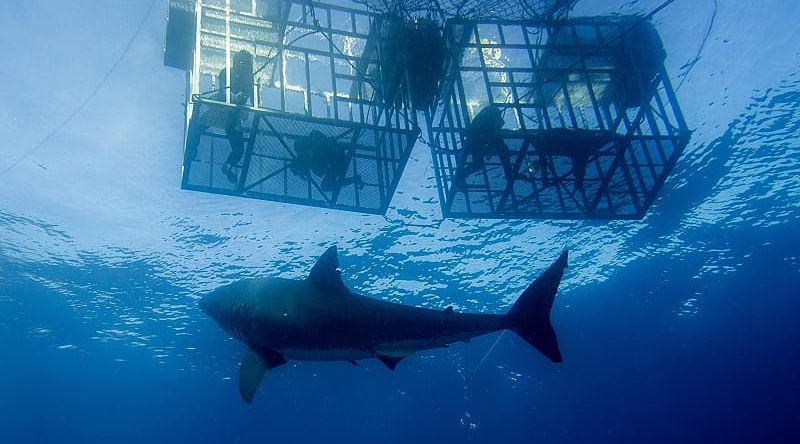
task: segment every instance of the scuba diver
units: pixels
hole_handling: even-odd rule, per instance
[[[507,182],[513,181],[514,174],[512,169],[509,150],[502,137],[500,131],[504,124],[502,113],[499,108],[493,105],[489,105],[482,109],[475,117],[465,131],[461,167],[456,173],[455,184],[460,189],[466,189],[466,177],[485,168],[485,157],[495,155],[499,157]],[[471,162],[466,161],[471,156]]]
[[[359,174],[349,178],[345,177],[350,160],[347,147],[339,143],[332,137],[327,137],[317,130],[312,130],[308,136],[299,137],[294,141],[295,159],[291,161],[289,168],[293,174],[310,180],[310,173],[322,179],[319,187],[324,191],[331,191],[338,193],[345,185],[356,184],[361,190],[364,185]]]
[[[222,171],[231,183],[236,183],[237,178],[232,169],[241,159],[244,153],[244,136],[240,127],[242,116],[242,110],[237,106],[252,103],[252,97],[254,85],[252,56],[247,50],[239,50],[233,57],[231,69],[230,90],[231,104],[236,105],[232,110],[228,107],[218,105],[206,106],[204,110],[200,112],[201,107],[195,106],[192,121],[187,138],[187,157],[191,159],[196,158],[198,145],[202,136],[209,127],[222,127],[231,147],[231,151],[222,167]],[[220,71],[218,78],[219,87],[209,99],[216,101],[227,102],[228,79],[226,67]]]
[[[572,165],[571,173],[575,178],[575,188],[583,189],[586,172],[590,157],[597,154],[602,147],[621,138],[615,133],[610,131],[567,128],[553,128],[540,132],[533,141],[534,148],[539,157],[539,166],[543,179],[547,183],[547,156],[564,156],[570,158]]]

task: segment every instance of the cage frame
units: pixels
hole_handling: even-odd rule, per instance
[[[558,21],[536,20],[472,20],[452,18],[445,23],[445,32],[450,50],[438,100],[424,113],[441,208],[443,217],[504,219],[508,218],[585,219],[641,219],[646,214],[689,140],[690,134],[662,61],[657,63],[652,98],[639,106],[635,119],[616,100],[602,106],[595,93],[590,74],[603,71],[586,67],[592,52],[605,56],[603,52],[624,52],[623,57],[633,57],[624,43],[625,36],[633,27],[646,22],[640,17],[584,17]],[[569,212],[562,191],[568,191],[561,181],[556,184],[561,209],[550,210],[539,201],[535,209],[523,208],[515,201],[517,180],[508,181],[496,208],[488,176],[485,178],[490,211],[475,212],[470,206],[469,185],[459,190],[454,184],[455,172],[466,164],[466,154],[461,165],[452,157],[463,143],[470,112],[462,74],[465,70],[482,74],[482,85],[490,103],[513,109],[519,128],[498,131],[504,142],[516,142],[519,147],[514,153],[513,172],[518,175],[522,162],[530,157],[529,145],[553,128],[581,128],[568,94],[563,94],[569,125],[555,125],[550,121],[543,86],[553,80],[563,79],[562,89],[567,92],[567,76],[576,72],[583,77],[598,127],[588,129],[621,131],[620,138],[609,150],[614,150],[614,162],[605,172],[595,197],[583,208],[577,202]],[[580,56],[575,64],[537,85],[541,71],[545,71],[538,56],[555,47],[579,52]],[[499,49],[526,50],[531,65],[518,68],[486,66],[486,52]],[[615,211],[609,188],[617,171],[621,171],[630,192],[630,203],[627,211]],[[595,26],[599,42],[592,48],[579,42],[576,26]],[[576,42],[574,46],[550,43],[549,37],[561,29],[571,29]],[[480,26],[495,26],[501,39],[496,42],[483,43],[478,30]],[[510,87],[512,100],[510,104],[493,100],[492,87]],[[523,28],[524,42],[508,43],[503,35],[504,28]],[[605,43],[599,26],[631,27]],[[478,56],[480,66],[463,66],[464,52],[472,49]],[[647,158],[643,160],[636,158],[637,146],[647,157],[650,153],[651,143],[661,155],[659,159]],[[507,72],[512,81],[492,82],[488,76],[494,71]],[[531,109],[537,116],[535,128],[526,127],[525,109]],[[639,92],[647,90],[634,62],[634,77]],[[543,42],[531,42],[531,27],[549,38]],[[519,91],[525,87],[536,96],[533,100],[521,101]],[[649,168],[653,177],[646,184],[640,167]],[[529,82],[519,82],[513,78],[517,72],[529,75]],[[464,207],[453,209],[459,193],[464,195]],[[609,77],[620,73],[620,66],[608,68]],[[532,196],[538,198],[535,180],[531,180]],[[603,199],[608,200],[606,211],[598,211]],[[665,154],[664,145],[671,142],[672,148]],[[647,122],[647,131],[642,131],[642,120]],[[484,162],[489,166],[497,167],[496,163]],[[618,47],[610,46],[618,39]]]
[[[254,70],[260,65],[259,52],[267,48],[272,57],[256,73],[267,67],[272,73],[265,84],[256,79],[251,103],[237,104],[232,101],[229,87],[223,97],[210,97],[200,89],[203,76],[213,93],[214,79],[208,68],[203,68],[203,42],[208,40],[203,27],[204,14],[209,10],[225,16],[226,28],[222,36],[225,40],[225,68],[230,72],[233,46],[230,25],[231,17],[241,13],[230,8],[232,0],[193,0],[195,17],[192,65],[187,71],[187,92],[181,182],[182,189],[375,214],[385,214],[420,131],[416,121],[403,112],[409,102],[404,88],[397,88],[389,98],[381,96],[381,42],[374,39],[379,16],[365,11],[326,3],[291,0],[273,2],[277,17],[255,17],[255,1],[250,19],[273,22],[276,40],[253,42],[255,59]],[[376,181],[364,185],[352,184],[352,199],[342,202],[340,190],[323,191],[311,173],[307,175],[309,189],[316,188],[317,194],[308,193],[305,198],[278,193],[253,191],[253,180],[249,182],[259,137],[273,137],[291,154],[294,147],[286,145],[300,136],[281,134],[272,123],[277,120],[289,120],[334,134],[350,132],[348,170],[358,177],[357,159],[374,162]],[[247,113],[251,116],[240,126],[244,139],[244,153],[234,187],[215,185],[213,167],[205,184],[193,179],[193,169],[199,168],[189,146],[190,134],[199,114],[195,107],[226,113]],[[290,107],[287,100],[289,85],[286,63],[288,52],[301,55],[305,63],[301,74],[306,80],[302,111]],[[313,78],[311,60],[326,59],[330,61],[326,114],[315,112]],[[346,53],[337,47],[337,38],[355,40],[354,46],[361,45],[362,53]],[[219,127],[210,128],[204,127],[200,139],[204,144],[209,137],[225,143]],[[350,29],[343,29],[335,23],[335,14],[347,17]],[[364,145],[360,134],[374,134],[375,146]],[[265,104],[265,90],[273,94],[277,91],[279,100]],[[360,199],[359,194],[363,188],[372,193],[370,199]],[[345,92],[339,90],[339,80],[352,86]],[[362,154],[371,147],[375,149],[372,157]],[[303,12],[299,19],[291,15],[298,9]],[[263,177],[254,181],[261,183],[275,175]],[[326,47],[317,47],[320,40],[326,40]],[[290,32],[300,36],[291,42]],[[350,72],[338,71],[344,65]],[[373,203],[361,205],[368,200]]]

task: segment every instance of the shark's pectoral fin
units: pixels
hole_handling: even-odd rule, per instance
[[[358,367],[360,366],[356,360],[351,360],[353,359],[347,361],[349,362],[349,363],[353,365]]]
[[[248,347],[240,365],[239,376],[239,388],[242,399],[248,404],[252,404],[254,396],[264,376],[273,368],[286,363],[286,359],[280,354],[271,350],[265,350],[257,351]]]
[[[269,367],[259,354],[249,347],[241,362],[239,373],[239,388],[242,399],[250,405],[253,401],[254,395],[259,385],[265,374],[269,371]]]
[[[410,354],[396,354],[377,354],[376,357],[378,359],[391,370],[394,370],[399,362],[404,359]]]

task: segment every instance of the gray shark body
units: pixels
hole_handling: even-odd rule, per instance
[[[505,329],[512,329],[554,362],[562,362],[556,336],[549,319],[549,312],[567,261],[566,252],[525,291],[507,314],[479,314],[457,313],[450,307],[444,310],[434,310],[392,303],[354,294],[341,282],[336,247],[330,247],[319,259],[306,280],[268,278],[243,280],[218,288],[200,299],[200,307],[224,329],[248,346],[239,374],[239,388],[243,399],[250,404],[264,375],[272,368],[286,363],[288,359],[322,361],[348,361],[356,365],[358,360],[376,358],[392,369],[404,358],[419,350],[445,347],[450,343],[468,340],[473,337]]]

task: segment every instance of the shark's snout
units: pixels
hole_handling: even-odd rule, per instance
[[[236,289],[229,286],[223,286],[212,291],[202,296],[198,303],[200,309],[224,329],[228,331],[232,331],[237,327],[236,323],[239,321],[237,312],[235,308],[239,303],[239,297]]]
[[[204,313],[209,314],[209,311],[211,303],[209,298],[208,296],[210,295],[203,295],[198,302],[199,307]]]
[[[210,315],[210,311],[212,303],[210,298],[210,294],[205,294],[199,299],[198,304],[199,307],[205,314]]]
[[[213,291],[206,294],[201,297],[198,303],[200,309],[207,315],[216,320],[220,314],[222,310],[222,303],[221,298],[217,291]]]

